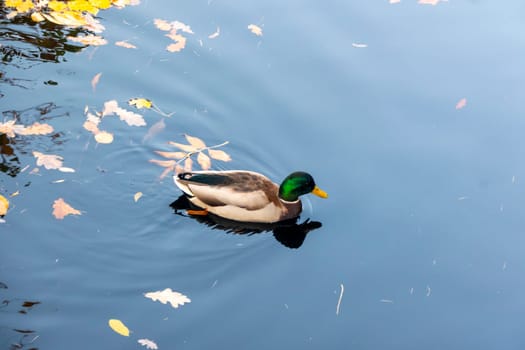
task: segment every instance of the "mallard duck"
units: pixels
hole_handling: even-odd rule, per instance
[[[255,172],[249,171],[231,170],[233,171],[204,171],[186,172],[178,174],[173,177],[176,185],[187,195],[190,202],[203,210],[201,214],[211,213],[224,218],[236,221],[245,222],[273,223],[298,217],[302,209],[302,205],[299,196],[311,193],[323,198],[328,198],[327,193],[317,187],[311,175],[304,172],[295,172],[287,176],[279,186],[263,175]]]

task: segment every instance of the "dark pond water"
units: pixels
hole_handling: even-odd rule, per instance
[[[525,344],[525,272],[523,203],[525,198],[525,65],[525,4],[521,1],[448,1],[432,6],[406,0],[394,5],[384,1],[285,1],[240,2],[221,0],[178,2],[163,0],[98,13],[108,45],[75,50],[60,40],[69,30],[50,25],[30,26],[22,20],[7,20],[2,8],[1,123],[17,118],[17,124],[50,123],[56,132],[48,136],[0,136],[2,151],[0,190],[12,206],[0,225],[0,347],[32,349],[140,349],[139,339],[152,339],[160,349],[323,349],[522,349]],[[180,195],[169,176],[159,181],[163,168],[148,161],[161,158],[154,150],[174,151],[167,141],[185,142],[184,134],[195,135],[211,145],[229,141],[222,149],[231,155],[232,162],[213,161],[213,169],[247,169],[261,172],[278,182],[293,170],[308,170],[330,197],[326,200],[307,195],[301,222],[307,219],[323,224],[295,242],[272,232],[248,235],[229,233],[175,213],[169,205]],[[83,127],[85,106],[100,112],[108,99],[131,111],[125,101],[134,97],[150,98],[162,111],[176,113],[168,119],[150,110],[134,110],[146,118],[147,127],[131,127],[113,117],[100,125],[115,134],[112,144],[98,144]],[[185,50],[174,54],[164,49],[171,42],[152,22],[157,18],[191,25]],[[170,288],[190,297],[192,302],[176,309],[145,298],[144,293]],[[36,166],[32,151],[60,155],[76,173],[65,173]],[[83,213],[57,221],[52,215],[52,204],[59,197]],[[111,318],[120,319],[132,332],[129,337],[120,336],[107,326]],[[261,38],[246,29],[250,23],[263,28]],[[134,50],[113,45],[123,39],[137,46]],[[147,131],[163,119],[165,127],[157,133]],[[103,73],[94,92],[90,81],[98,73]],[[464,108],[455,109],[462,97],[468,102]],[[136,203],[132,196],[140,191],[144,195]],[[220,26],[220,36],[208,38]]]

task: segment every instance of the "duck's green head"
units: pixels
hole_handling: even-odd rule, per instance
[[[317,187],[312,176],[305,172],[294,172],[286,177],[281,184],[279,190],[279,197],[284,200],[292,202],[298,200],[299,195],[300,196],[308,193],[312,193],[320,197],[324,198],[328,197],[327,193]]]

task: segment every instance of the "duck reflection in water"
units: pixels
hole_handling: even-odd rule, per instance
[[[186,195],[182,195],[170,205],[176,215],[188,216],[215,229],[219,229],[227,232],[227,233],[252,235],[267,232],[272,232],[276,240],[286,247],[295,249],[300,247],[303,243],[308,233],[323,226],[320,222],[307,220],[301,223],[297,223],[298,218],[288,220],[270,224],[258,223],[248,223],[229,220],[210,213],[206,215],[186,215],[187,210],[197,210],[201,209],[191,203]]]

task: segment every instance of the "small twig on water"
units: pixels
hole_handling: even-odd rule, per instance
[[[340,284],[340,293],[336,309],[336,315],[339,315],[340,310],[340,306],[344,292],[344,285],[342,284]]]

